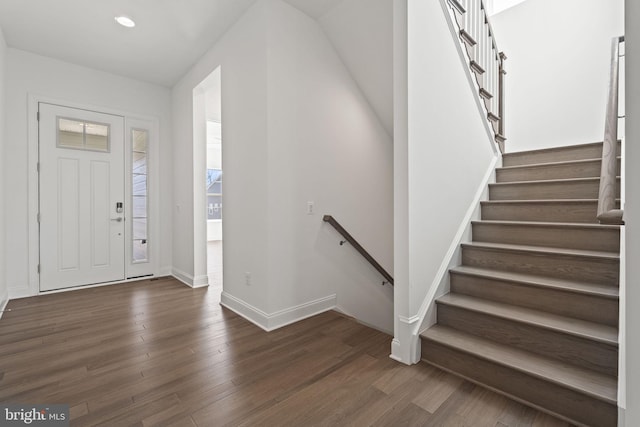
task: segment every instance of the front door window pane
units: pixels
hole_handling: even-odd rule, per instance
[[[147,130],[133,129],[131,133],[132,145],[132,211],[133,215],[132,222],[132,254],[134,263],[148,262],[148,171],[147,167],[148,161],[148,141],[149,135]]]

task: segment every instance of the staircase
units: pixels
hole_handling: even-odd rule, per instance
[[[450,271],[451,292],[437,300],[437,324],[421,333],[423,360],[530,405],[580,425],[599,426],[615,426],[617,418],[618,304],[620,227],[598,224],[596,218],[602,143],[505,154],[502,168],[497,169],[497,183],[489,185],[489,201],[482,203],[482,220],[472,223],[473,242],[462,245],[462,265]]]

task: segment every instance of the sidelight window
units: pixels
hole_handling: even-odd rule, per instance
[[[147,130],[135,129],[131,129],[132,149],[132,246],[133,263],[148,262],[148,209],[149,205],[148,200],[148,148],[149,134]]]

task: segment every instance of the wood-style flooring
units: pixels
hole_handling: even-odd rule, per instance
[[[388,359],[391,337],[331,311],[287,327],[267,333],[219,305],[219,289],[191,289],[170,278],[102,287],[11,301],[0,323],[0,402],[70,404],[71,425],[140,426],[315,426],[568,426],[564,422],[427,365],[406,366]]]

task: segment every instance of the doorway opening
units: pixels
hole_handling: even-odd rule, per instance
[[[223,283],[223,186],[222,143],[221,84],[221,70],[219,66],[194,89],[194,138],[200,139],[203,143],[195,146],[205,146],[206,174],[203,178],[205,186],[205,199],[207,274],[209,286],[221,292]]]

